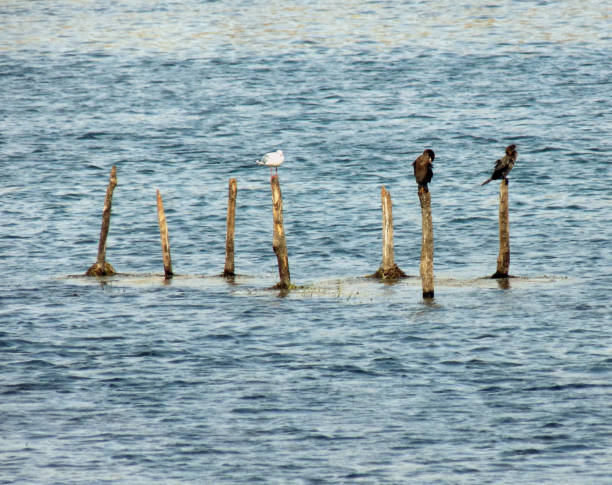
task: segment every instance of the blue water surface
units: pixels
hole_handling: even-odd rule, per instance
[[[10,2],[0,5],[0,234],[0,483],[467,483],[609,483],[612,475],[611,190],[612,127],[610,17],[605,2],[370,2],[163,2]],[[421,215],[411,163],[427,147],[436,151],[431,189],[435,245],[435,300],[422,300],[420,281]],[[498,248],[498,183],[480,187],[509,143],[517,144],[519,157],[510,179],[511,280],[483,279],[495,271]],[[279,171],[293,291],[270,290],[279,279],[273,249],[269,170],[253,163],[265,152],[282,148],[287,159]],[[381,185],[393,197],[395,261],[411,277],[391,284],[366,278],[381,262]],[[120,275],[101,279],[81,276],[96,259],[104,195],[112,165],[118,168],[106,257]],[[236,279],[223,280],[228,179],[237,178]],[[163,196],[176,278],[164,282],[155,195],[158,188]]]

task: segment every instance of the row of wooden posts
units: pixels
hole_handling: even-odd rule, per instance
[[[428,188],[419,186],[418,193],[422,217],[422,242],[420,264],[420,271],[423,298],[430,299],[434,297],[433,253],[433,228],[431,210],[431,195]],[[283,222],[282,198],[278,175],[274,175],[271,179],[273,210],[273,249],[277,258],[280,281],[274,288],[279,289],[293,289],[290,277],[288,254]],[[381,190],[382,210],[382,259],[380,267],[372,276],[380,279],[391,280],[407,277],[394,261],[392,204],[390,192],[383,186]],[[108,276],[116,273],[111,264],[105,260],[106,242],[110,224],[113,191],[117,184],[116,167],[112,166],[104,204],[97,260],[86,272],[86,276]],[[508,204],[508,179],[502,179],[500,186],[499,227],[500,245],[496,271],[491,278],[508,278],[510,258]],[[235,211],[236,207],[237,185],[236,178],[231,178],[229,184],[226,237],[226,256],[223,277],[235,277],[234,255]],[[169,280],[173,275],[168,232],[161,194],[157,189],[157,209],[165,277]]]

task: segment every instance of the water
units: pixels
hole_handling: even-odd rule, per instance
[[[5,2],[0,5],[0,258],[4,272],[0,285],[0,480],[4,483],[537,483],[608,483],[612,473],[610,288],[611,186],[610,16],[606,2],[467,2],[344,2],[340,7],[311,2],[65,2]],[[418,278],[420,211],[410,164],[427,146],[436,150],[432,196],[435,238],[436,299],[424,303]],[[517,143],[519,155],[510,183],[511,279],[508,287],[480,277],[494,273],[497,253],[497,183],[479,187],[508,143]],[[271,240],[272,221],[268,170],[253,164],[264,152],[283,148],[287,162],[279,169],[292,280],[302,288],[285,294],[267,289],[279,280]],[[413,277],[391,285],[362,278],[381,264],[380,187],[384,184],[393,196],[396,263]],[[106,258],[122,275],[102,280],[78,277],[95,261],[104,194],[112,164],[119,170]],[[223,281],[227,184],[230,177],[238,179],[235,282]],[[155,188],[164,196],[176,279],[164,284],[155,206]]]

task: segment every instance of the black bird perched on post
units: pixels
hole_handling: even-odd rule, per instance
[[[507,146],[505,150],[505,156],[502,158],[496,161],[493,173],[491,177],[483,182],[481,185],[484,185],[488,183],[492,180],[498,180],[500,179],[507,180],[506,178],[508,174],[512,169],[516,161],[517,157],[516,145],[512,144]]]
[[[431,180],[433,176],[433,162],[435,158],[435,154],[433,150],[427,148],[413,163],[414,173],[417,184],[427,192],[428,192],[428,187],[427,185]]]

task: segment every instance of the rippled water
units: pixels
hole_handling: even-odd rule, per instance
[[[0,480],[4,483],[551,483],[608,483],[612,474],[610,285],[611,189],[610,13],[605,2],[342,2],[341,7],[314,2],[20,2],[0,2],[0,256],[4,277],[0,282]],[[419,279],[420,211],[410,164],[427,146],[436,150],[435,175],[431,187],[435,237],[436,299],[423,302]],[[497,183],[479,187],[508,143],[517,143],[519,158],[510,181],[511,274],[509,285],[481,278],[494,272],[497,254]],[[253,161],[276,147],[285,150],[286,162],[279,170],[292,281],[301,287],[284,295],[268,289],[279,279],[271,243],[272,219],[268,170]],[[390,285],[363,278],[381,264],[380,187],[384,184],[393,196],[396,263],[412,277]],[[112,164],[119,171],[106,259],[122,274],[105,280],[79,277],[95,260],[104,196]],[[237,177],[236,280],[223,280],[227,182]],[[164,283],[154,190],[163,192],[176,279]]]

